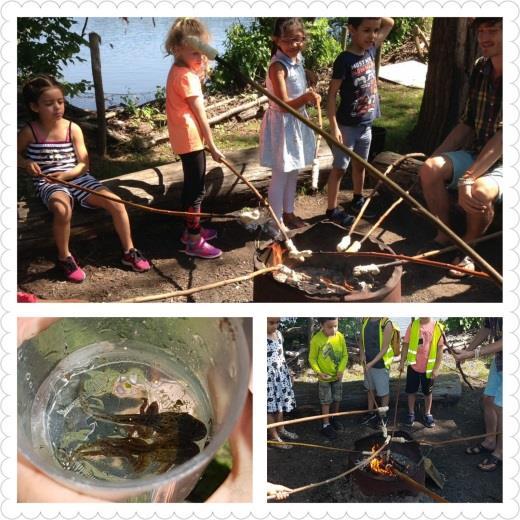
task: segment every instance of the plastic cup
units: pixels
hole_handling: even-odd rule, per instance
[[[246,318],[66,318],[56,322],[33,338],[23,342],[18,351],[18,451],[31,463],[50,478],[75,491],[107,501],[122,501],[127,500],[176,502],[184,500],[193,488],[218,449],[227,439],[241,413],[247,393],[251,358],[251,320]],[[51,451],[35,446],[35,435],[32,412],[38,391],[51,372],[70,355],[77,355],[80,348],[99,343],[114,345],[150,345],[189,368],[204,391],[211,411],[210,442],[193,458],[162,473],[114,482],[90,479],[73,471],[66,470],[50,455]]]

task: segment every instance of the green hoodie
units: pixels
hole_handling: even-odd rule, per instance
[[[334,336],[328,337],[321,330],[313,335],[310,343],[309,362],[312,369],[317,373],[324,373],[333,377],[322,381],[331,382],[337,381],[337,372],[343,372],[346,367],[348,359],[348,354],[345,339],[342,333],[338,331]]]

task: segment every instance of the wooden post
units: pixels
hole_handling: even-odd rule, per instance
[[[375,62],[375,67],[376,79],[378,79],[380,70],[382,51],[382,45],[381,45],[376,49]]]
[[[100,52],[99,48],[101,41],[101,37],[95,32],[89,33],[89,38],[91,58],[92,72],[94,84],[98,126],[97,139],[97,151],[100,156],[104,156],[106,152],[107,131],[105,113],[105,103],[102,79]]]
[[[348,29],[348,25],[344,25],[342,29],[341,40],[342,49],[345,50],[347,46],[348,39],[349,33]]]

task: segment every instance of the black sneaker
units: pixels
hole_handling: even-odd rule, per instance
[[[424,419],[424,424],[427,428],[431,428],[435,427],[435,423],[432,415],[430,414],[425,414]]]
[[[354,220],[354,216],[347,213],[342,209],[338,207],[331,210],[327,209],[326,212],[325,217],[329,220],[342,226],[347,228],[351,226]]]
[[[353,215],[357,215],[361,210],[366,200],[366,198],[362,196],[361,197],[353,199],[350,205],[349,210]],[[377,213],[373,208],[373,200],[371,202],[364,212],[363,217],[367,219],[371,219],[376,217]]]
[[[413,413],[408,413],[404,424],[409,427],[413,427],[413,425],[415,421],[415,414]]]
[[[335,417],[334,417],[330,419],[330,424],[334,429],[336,431],[343,431],[344,429],[344,428],[341,422]]]
[[[320,433],[331,440],[333,440],[337,438],[337,434],[331,424],[329,424],[324,427],[323,426]]]

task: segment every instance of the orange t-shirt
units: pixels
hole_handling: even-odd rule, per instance
[[[167,81],[166,90],[166,104],[167,120],[170,144],[174,153],[183,154],[195,151],[202,150],[204,146],[202,135],[196,118],[187,101],[188,97],[198,96],[202,97],[201,83],[197,74],[187,67],[173,65],[170,70]]]

